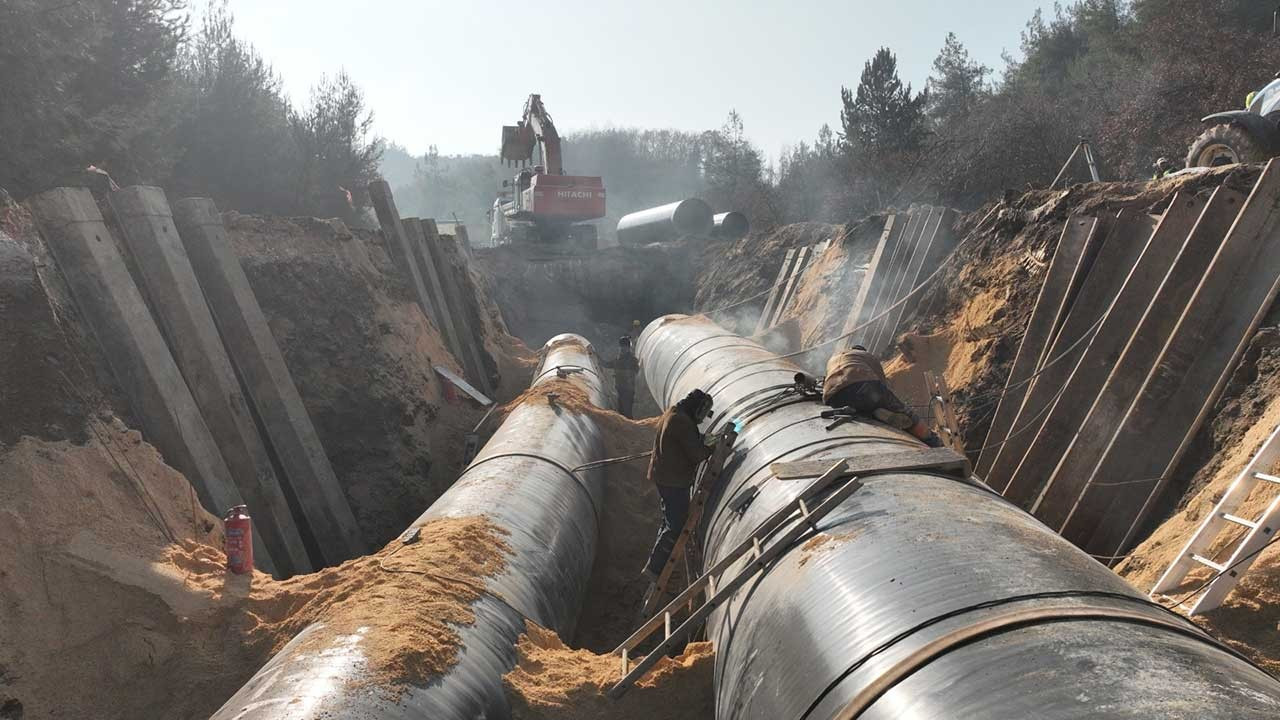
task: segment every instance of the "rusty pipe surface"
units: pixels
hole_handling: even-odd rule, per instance
[[[673,240],[681,236],[707,236],[713,228],[713,214],[709,205],[701,199],[691,198],[631,213],[622,217],[617,224],[617,238],[620,245],[640,245]]]
[[[714,214],[713,219],[713,227],[711,231],[711,236],[733,240],[741,239],[749,233],[749,221],[744,213],[736,211]]]
[[[573,631],[591,572],[603,490],[601,470],[570,472],[572,468],[604,457],[600,429],[590,416],[532,393],[512,411],[460,477],[411,527],[439,518],[483,515],[508,534],[503,538],[511,550],[501,573],[483,580],[485,591],[471,606],[475,623],[455,628],[461,641],[454,666],[426,687],[389,687],[387,681],[367,672],[364,647],[377,640],[364,633],[326,637],[323,620],[306,627],[212,716],[214,720],[314,720],[325,718],[469,720],[510,716],[501,678],[516,662],[515,644],[528,619],[568,637]],[[598,358],[586,340],[576,335],[561,335],[549,340],[531,386],[536,388],[562,375],[599,407],[607,407],[609,398]]]
[[[1280,683],[1179,616],[1152,603],[1112,572],[980,483],[921,471],[870,475],[850,498],[818,523],[819,535],[806,534],[709,617],[706,631],[716,647],[715,688],[717,719],[815,720],[957,718],[976,720],[1099,718],[1261,718],[1280,714]],[[781,481],[770,472],[774,462],[871,455],[924,446],[913,438],[879,423],[854,421],[828,429],[817,400],[775,397],[799,369],[756,343],[733,334],[702,317],[667,316],[651,322],[637,341],[637,354],[653,397],[665,407],[698,387],[714,396],[713,430],[735,420],[743,423],[736,450],[708,507],[699,534],[708,567],[748,537],[763,520],[792,501],[812,480]]]

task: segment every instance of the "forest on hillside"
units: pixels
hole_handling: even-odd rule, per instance
[[[1205,114],[1241,107],[1245,96],[1280,71],[1280,38],[1272,36],[1272,5],[1258,0],[1078,0],[1030,17],[1020,39],[1019,52],[994,69],[976,62],[956,35],[942,37],[931,75],[921,89],[901,81],[892,44],[868,58],[849,58],[849,84],[832,90],[831,122],[815,118],[815,135],[786,148],[773,164],[747,138],[751,120],[727,108],[725,125],[702,132],[627,127],[571,133],[565,138],[570,173],[605,177],[612,220],[626,212],[691,194],[702,196],[718,209],[745,209],[757,227],[801,220],[844,221],[883,207],[921,201],[971,208],[1008,190],[1047,186],[1081,138],[1090,140],[1107,179],[1147,178],[1157,157],[1181,161]],[[436,137],[432,150],[418,158],[372,134],[372,113],[355,83],[337,67],[300,108],[290,103],[268,61],[238,35],[224,5],[193,19],[182,0],[87,0],[51,5],[49,0],[0,0],[0,186],[19,198],[71,179],[90,165],[107,171],[120,184],[149,183],[185,194],[211,195],[223,208],[252,212],[359,217],[366,182],[385,172],[406,212],[481,225],[503,180],[514,173],[492,156],[452,156],[439,152],[449,139]]]

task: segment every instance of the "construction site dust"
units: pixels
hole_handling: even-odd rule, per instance
[[[345,73],[322,83],[310,108],[294,108],[218,6],[186,40],[187,17],[93,0],[55,9],[57,27],[20,1],[0,41],[79,42],[100,65],[105,55],[85,29],[96,22],[145,85],[168,83],[185,120],[94,113],[76,97],[18,98],[44,120],[18,140],[44,148],[40,163],[0,150],[0,218],[0,719],[198,720],[715,718],[1278,718],[1280,710],[1280,284],[1280,79],[1190,134],[1186,163],[1134,164],[1174,122],[1123,133],[1104,123],[1093,140],[1046,125],[979,179],[970,169],[1019,128],[991,115],[1034,71],[1013,61],[1001,85],[949,35],[925,94],[913,96],[887,47],[870,59],[856,90],[843,90],[842,127],[782,152],[775,169],[748,139],[736,110],[719,131],[609,130],[564,134],[536,92],[504,120],[497,155],[442,158],[434,147],[407,170],[373,132],[362,94]],[[1048,39],[1102,32],[1093,25],[1170,28],[1162,2],[1075,4],[1029,26],[1022,52],[1044,65]],[[236,123],[202,114],[237,96],[258,132],[233,153],[184,138]],[[237,57],[267,95],[205,95],[229,80],[209,68]],[[61,57],[40,81],[82,94],[98,75],[65,76]],[[116,129],[134,124],[139,136],[185,148],[171,157],[144,152]],[[1113,38],[1115,67],[1152,69],[1145,55]],[[165,51],[139,58],[115,25],[132,27]],[[1193,17],[1257,23],[1260,13],[1189,7]],[[1080,64],[1081,75],[1132,89],[1132,80]],[[184,58],[173,76],[150,73],[170,55]],[[220,182],[213,165],[246,177],[243,187]],[[89,156],[83,129],[103,135]]]

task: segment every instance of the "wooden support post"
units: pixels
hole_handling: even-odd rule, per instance
[[[83,188],[57,188],[31,197],[27,203],[68,285],[80,314],[85,318],[141,425],[146,440],[157,447],[168,463],[183,473],[195,488],[205,508],[217,514],[244,502],[208,427],[115,244],[90,191]]]
[[[306,526],[299,530],[320,556],[315,563],[335,564],[365,553],[366,547],[343,489],[339,483],[248,280],[230,244],[219,213],[210,199],[191,198],[178,201],[173,208],[176,226],[230,356],[260,422],[267,441],[277,458],[286,492],[291,492]]]
[[[481,356],[482,351],[479,347],[480,339],[468,321],[467,295],[462,291],[464,277],[459,277],[468,271],[465,258],[460,251],[456,239],[450,242],[441,237],[434,221],[427,219],[420,222],[424,246],[435,268],[443,293],[463,354],[459,359],[468,369],[474,380],[486,394],[492,395],[494,388]]]
[[[910,292],[932,275],[948,257],[957,244],[957,238],[953,230],[957,212],[950,208],[941,208],[941,215],[934,231],[919,255],[920,263],[909,271],[908,279],[905,284],[906,292]],[[905,320],[910,320],[915,314],[924,293],[923,290],[911,297],[894,313],[893,330],[890,334],[891,342],[902,329],[900,324]]]
[[[876,246],[865,270],[844,325],[840,335],[847,335],[863,324],[865,320],[871,316],[871,310],[875,303],[880,287],[883,283],[890,256],[897,241],[897,237],[904,231],[908,218],[905,214],[888,215]],[[842,347],[847,348],[853,345],[863,333],[859,332],[844,341]]]
[[[1089,240],[1099,223],[1093,217],[1073,216],[1067,220],[1046,274],[1011,368],[1004,391],[995,409],[984,445],[988,448],[981,452],[975,467],[975,473],[985,480],[1003,442],[1007,437],[1025,397],[1027,381],[1037,370],[1044,351],[1054,332],[1056,319],[1065,300],[1071,278]]]
[[[771,319],[778,304],[778,299],[794,266],[798,248],[791,248],[786,251],[783,262],[762,310],[753,334],[758,335],[769,329]]]
[[[892,342],[893,332],[896,328],[896,318],[901,306],[897,304],[910,289],[906,286],[907,276],[917,257],[922,257],[921,251],[940,219],[941,209],[929,206],[922,206],[914,213],[920,217],[913,225],[910,236],[901,246],[901,250],[894,264],[888,289],[887,301],[880,309],[886,313],[875,326],[874,336],[869,337],[868,349],[878,355],[885,355]]]
[[[869,324],[859,335],[858,342],[874,352],[876,342],[885,319],[885,312],[894,302],[894,294],[903,266],[903,258],[909,252],[920,232],[920,226],[927,212],[921,208],[917,207],[910,210],[905,227],[898,237],[888,261],[884,268],[884,277],[866,320]]]
[[[798,249],[795,262],[780,296],[772,318],[768,321],[768,328],[779,323],[799,284],[801,278],[812,254],[812,247],[806,246]]]
[[[1052,409],[1046,416],[1015,472],[1009,487],[1025,487],[1018,496],[1031,498],[1029,510],[1036,514],[1048,479],[1101,388],[1141,317],[1138,308],[1144,308],[1156,294],[1161,282],[1168,273],[1193,226],[1205,207],[1205,201],[1185,193],[1178,193],[1174,197],[1151,237],[1150,241],[1107,310],[1104,318],[1059,392]],[[1028,505],[1009,493],[1010,500]]]
[[[1273,159],[1267,166],[1195,292],[1138,393],[1111,438],[1107,452],[1089,475],[1095,491],[1085,498],[1064,527],[1064,535],[1096,555],[1115,555],[1127,546],[1167,483],[1167,477],[1212,407],[1280,287],[1280,162]],[[1099,485],[1158,477],[1152,484]]]
[[[402,231],[408,248],[410,260],[418,274],[427,296],[427,304],[423,309],[430,308],[428,314],[440,330],[448,348],[458,363],[459,367],[466,368],[465,372],[473,382],[478,382],[467,363],[462,336],[458,331],[454,315],[450,308],[437,266],[427,246],[425,233],[419,218],[407,218],[402,221]],[[387,212],[394,212],[394,204]]]
[[[180,370],[253,517],[255,529],[254,540],[261,538],[279,576],[308,572],[313,568],[288,504],[216,326],[174,224],[165,193],[157,187],[131,187],[112,194],[109,200],[144,286],[152,300],[152,308]]]
[[[1124,209],[1113,224],[1098,255],[1061,327],[1057,340],[1051,344],[1046,363],[1030,386],[1023,406],[1013,423],[1014,430],[1000,449],[988,475],[988,485],[999,489],[1004,497],[1024,508],[1029,508],[1044,481],[1043,477],[1017,476],[1017,470],[1045,419],[1051,412],[1076,364],[1089,345],[1094,331],[1109,309],[1143,251],[1149,244],[1155,223],[1144,210]]]
[[[1244,203],[1244,195],[1220,186],[1214,193],[1181,247],[1171,269],[1141,313],[1136,326],[1088,410],[1048,478],[1035,514],[1050,527],[1060,532],[1086,488],[1090,472],[1101,457],[1123,414],[1134,398],[1177,322]]]

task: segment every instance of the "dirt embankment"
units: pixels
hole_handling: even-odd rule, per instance
[[[365,539],[372,546],[379,546],[397,534],[453,483],[461,469],[462,437],[483,415],[484,409],[466,399],[449,406],[440,377],[431,368],[438,364],[464,374],[444,345],[441,334],[419,310],[411,290],[392,265],[379,233],[347,229],[339,223],[308,218],[268,218],[227,214],[228,232],[336,473],[349,498]],[[514,383],[527,382],[527,372],[519,372],[527,351],[508,341],[499,354]],[[474,308],[475,320],[485,314]]]
[[[710,241],[703,249],[696,282],[694,306],[700,313],[741,302],[752,296],[765,292],[773,285],[787,250],[843,237],[847,230],[841,226],[818,223],[798,223],[767,231],[752,232],[746,237],[735,241],[725,240]],[[767,298],[761,297],[757,300],[743,303],[732,311],[716,314],[715,321],[736,332],[751,335]]]

